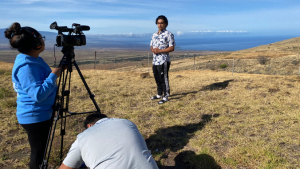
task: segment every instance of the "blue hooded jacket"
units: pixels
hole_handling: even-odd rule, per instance
[[[32,57],[25,54],[18,54],[15,60],[12,72],[12,80],[14,89],[17,93],[17,117],[20,124],[28,124],[42,122],[50,119],[52,114],[52,105],[54,104],[57,86],[55,82],[57,77],[53,72],[52,74],[50,68],[40,56],[37,58]]]

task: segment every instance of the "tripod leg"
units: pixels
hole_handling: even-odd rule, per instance
[[[95,97],[91,92],[82,74],[75,60],[74,60],[73,64],[78,72],[81,78],[81,79],[83,82],[87,91],[88,91],[90,98],[92,101],[97,110],[97,112],[101,113],[100,109],[97,104],[94,98]]]
[[[63,147],[64,139],[66,124],[66,112],[68,112],[69,97],[70,91],[69,93],[70,87],[70,82],[72,70],[72,64],[70,60],[69,59],[66,65],[67,65],[67,69],[66,74],[63,78],[64,80],[62,86],[61,100],[62,110],[60,113],[61,119],[61,131],[60,133],[61,137],[61,141],[60,158],[60,163],[62,163],[63,153]],[[68,90],[66,90],[66,85],[67,87],[68,85]],[[67,80],[69,84],[67,85]],[[66,98],[66,103],[65,100],[65,96]],[[64,73],[63,74],[64,76]]]
[[[53,126],[51,125],[52,127],[50,128],[47,144],[45,152],[44,157],[43,163],[40,165],[40,169],[47,169],[48,165],[48,163],[50,155],[52,144],[54,137],[57,121],[59,120],[59,111],[57,111],[57,114],[55,118],[54,119],[55,121]],[[50,137],[51,135],[51,139],[50,141]],[[52,130],[53,127],[53,132]],[[49,150],[48,148],[49,145]],[[53,125],[53,122],[52,123]]]
[[[67,108],[65,110],[64,107],[64,99],[65,93],[69,93],[67,92],[65,92],[66,82],[68,78],[69,73],[68,69],[66,74],[66,76],[64,71],[61,72],[60,76],[57,90],[56,94],[55,101],[53,108],[53,113],[51,119],[54,120],[55,120],[54,127],[53,124],[53,120],[49,131],[48,139],[45,150],[44,159],[42,164],[40,167],[40,169],[47,169],[51,151],[53,139],[54,139],[55,131],[57,123],[57,122],[61,117],[61,134],[60,132],[61,137],[61,141],[60,158],[60,162],[62,162],[63,141],[64,138],[63,137],[65,134],[66,118],[63,113],[65,113]],[[62,81],[62,88],[61,97],[59,97],[59,90],[61,83]],[[71,66],[71,62],[69,62],[68,64],[70,68]],[[56,117],[55,114],[56,110],[57,112]],[[70,79],[69,77],[69,81],[70,83]],[[69,96],[68,94],[67,98]],[[62,60],[61,63],[62,65]],[[57,100],[57,105],[56,103]],[[51,137],[51,141],[50,139]],[[49,146],[49,150],[48,148]]]
[[[64,72],[61,72],[59,79],[58,85],[56,92],[55,100],[53,106],[53,111],[51,119],[52,119],[51,126],[49,130],[48,138],[43,159],[43,163],[40,165],[40,169],[47,169],[48,165],[48,163],[52,146],[52,144],[54,137],[57,122],[59,119],[60,104],[56,104],[59,97],[58,95],[59,93],[59,87],[61,83],[62,79],[62,73]],[[53,127],[53,122],[55,119],[54,125]],[[57,114],[55,113],[56,111],[57,113]],[[61,62],[62,64],[62,61]]]
[[[62,119],[61,117],[61,134],[60,132],[61,138],[61,142],[60,157],[60,165],[62,163],[63,153],[63,143],[64,139],[65,131],[66,120],[64,116]]]

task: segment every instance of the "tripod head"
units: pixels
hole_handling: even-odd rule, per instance
[[[61,51],[64,55],[64,58],[66,55],[67,58],[71,58],[71,59],[75,58],[74,49],[74,47],[72,46],[64,46]]]
[[[59,67],[61,67],[63,65],[68,65],[73,64],[71,63],[75,61],[75,57],[74,48],[73,46],[64,46],[61,51],[63,53],[63,57],[60,62]],[[70,67],[72,66],[68,66],[68,68]]]

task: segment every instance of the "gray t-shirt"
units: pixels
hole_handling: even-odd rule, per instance
[[[151,152],[147,147],[144,139],[135,124],[128,120],[124,119],[105,118],[98,121],[94,125],[78,135],[76,141],[72,145],[63,163],[67,166],[73,168],[79,168],[84,161],[87,167],[91,169],[114,169],[118,168],[125,169],[158,169],[157,165],[155,161],[152,157]]]

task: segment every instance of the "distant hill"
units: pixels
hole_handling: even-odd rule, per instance
[[[0,29],[0,50],[2,46],[3,48],[4,44],[8,44],[8,40],[5,38],[4,33],[5,29]]]
[[[237,51],[232,52],[224,57],[222,58],[226,59],[230,59],[234,58],[239,59],[251,59],[256,58],[259,56],[265,56],[271,58],[275,58],[285,56],[294,55],[299,54],[300,50],[300,37],[295,37],[297,38],[293,38],[273,43],[256,47],[243,50]]]
[[[78,49],[84,49],[86,50],[98,48],[126,48],[145,49],[149,50],[149,37],[151,37],[151,35],[141,35],[148,38],[144,39],[140,37],[142,36],[139,36],[128,34],[116,34],[112,35],[86,35],[86,42],[87,42],[86,46],[75,47]],[[51,50],[53,49],[53,45],[56,44],[56,39],[57,33],[49,32],[45,31],[41,31],[39,32],[43,35],[41,36],[46,36],[46,50]],[[0,41],[0,50],[5,50],[9,49],[9,43],[8,39],[5,38],[4,33],[5,29],[0,29]]]
[[[42,31],[39,32],[43,35],[41,36],[46,36],[46,47],[53,49],[53,45],[55,42],[55,41],[57,34],[52,32]],[[4,31],[7,29],[0,29],[0,50],[5,50],[9,49],[9,41],[4,35]],[[52,46],[52,47],[51,47],[48,45],[52,44],[51,46]]]
[[[291,38],[296,36],[255,36],[248,33],[226,32],[183,32],[179,33],[174,32],[175,39],[176,43],[176,50],[200,50],[205,51],[209,50],[218,51],[233,51],[250,48],[256,46],[267,44],[282,40]],[[113,50],[117,49],[128,50],[149,50],[149,44],[151,39],[152,33],[144,33],[140,34],[130,33],[102,34],[89,34],[89,32],[83,32],[88,35],[86,35],[86,46],[74,47],[78,50],[82,49],[87,50]],[[54,45],[57,34],[56,32],[41,31],[41,35],[46,36],[46,50],[52,50]],[[1,33],[0,34],[0,50],[4,50],[9,49],[9,44],[3,33],[5,29],[0,29]]]
[[[195,61],[193,59],[188,59],[175,62],[171,63],[173,64],[172,71],[178,71],[195,69],[204,70],[227,71],[237,73],[259,74],[272,75],[299,75],[300,57],[300,37],[299,37],[264,45],[259,46],[252,48],[231,52],[202,56],[197,57]],[[221,67],[221,65],[225,65],[225,67]]]

